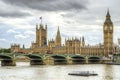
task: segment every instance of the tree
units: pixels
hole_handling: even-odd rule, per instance
[[[10,48],[6,49],[0,49],[0,53],[10,53]]]

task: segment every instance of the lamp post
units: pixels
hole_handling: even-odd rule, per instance
[[[117,61],[117,47],[115,47],[113,57],[113,62],[116,63]]]
[[[118,38],[118,51],[120,51],[120,38]]]

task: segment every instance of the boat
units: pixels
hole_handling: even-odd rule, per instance
[[[81,76],[97,76],[98,74],[93,71],[73,71],[75,72],[68,73],[68,75],[72,75]]]

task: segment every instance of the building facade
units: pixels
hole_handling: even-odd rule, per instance
[[[11,52],[15,52],[30,53],[40,53],[57,54],[72,54],[89,55],[103,55],[108,56],[108,55],[113,53],[113,46],[114,48],[113,41],[113,24],[111,20],[111,16],[110,15],[108,10],[106,17],[103,27],[104,41],[104,43],[102,44],[96,45],[94,46],[86,45],[84,37],[79,38],[79,39],[75,37],[74,39],[74,37],[66,39],[65,38],[65,43],[63,46],[61,43],[62,38],[60,33],[59,26],[58,28],[55,40],[52,39],[47,41],[47,25],[40,24],[39,27],[37,24],[36,27],[36,41],[35,43],[31,43],[31,47],[27,49],[25,49],[24,45],[23,48],[20,48],[20,46],[15,44],[16,45],[11,45]]]

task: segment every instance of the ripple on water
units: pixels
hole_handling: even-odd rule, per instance
[[[0,67],[0,80],[94,80],[92,79],[97,80],[119,80],[120,78],[119,73],[120,75],[120,69],[119,65],[111,65],[97,64],[93,64],[71,65],[48,65],[32,66],[28,65],[28,62],[24,62],[22,66],[22,63],[17,63],[18,65],[14,67]],[[94,71],[99,74],[98,75],[98,76],[83,77],[79,76],[71,76],[67,74],[72,71]]]

